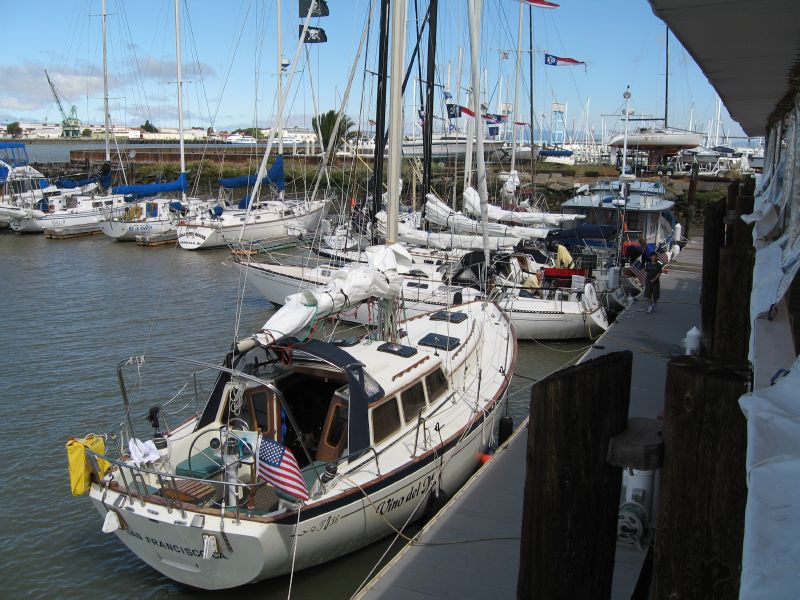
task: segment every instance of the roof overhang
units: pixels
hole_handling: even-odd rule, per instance
[[[791,106],[800,86],[800,0],[649,0],[655,15],[663,20],[693,58],[716,90],[731,115],[749,136],[762,136],[766,134],[770,121],[782,116]]]

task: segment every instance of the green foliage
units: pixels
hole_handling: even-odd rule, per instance
[[[86,128],[82,130],[81,137],[88,138],[92,137],[92,133],[91,129],[87,128]]]
[[[323,145],[327,151],[327,146],[330,142],[339,113],[335,110],[330,110],[312,118],[312,129],[321,135]],[[342,115],[338,130],[334,138],[332,153],[337,151],[345,139],[349,139],[355,135],[353,131],[354,123],[347,115]]]
[[[146,120],[144,124],[140,126],[143,131],[150,133],[157,133],[160,131],[152,124],[151,124],[149,120]]]
[[[7,125],[6,130],[7,134],[14,136],[18,136],[22,134],[22,129],[19,122],[13,122]]]

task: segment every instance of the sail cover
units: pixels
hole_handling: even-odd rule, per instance
[[[429,232],[415,228],[407,223],[400,221],[398,225],[397,237],[400,242],[410,245],[445,250],[458,249],[471,250],[484,249],[483,237],[479,235],[466,235],[449,232]],[[489,236],[486,243],[490,250],[511,249],[521,241],[519,237],[495,237]],[[386,214],[384,210],[376,214],[379,235],[385,238],[386,234]]]
[[[279,190],[283,190],[285,187],[284,160],[282,155],[277,155],[273,164],[262,181],[262,183],[269,183],[275,185]],[[257,175],[244,176],[225,178],[220,178],[218,181],[219,185],[226,189],[241,188],[252,188],[255,184],[257,179]]]
[[[509,222],[527,226],[545,225],[556,226],[566,221],[571,221],[584,218],[584,215],[537,212],[517,211],[506,210],[490,204],[488,208],[488,220],[498,222]],[[468,215],[480,216],[480,199],[478,193],[470,187],[465,190],[463,196],[464,210]]]
[[[113,193],[129,196],[149,196],[167,192],[186,192],[188,187],[188,178],[186,172],[180,174],[176,180],[171,182],[134,185],[118,186],[113,188]]]
[[[257,342],[266,346],[303,331],[312,326],[315,321],[337,313],[353,305],[374,297],[381,298],[392,298],[399,294],[402,284],[402,274],[410,271],[412,259],[405,247],[399,244],[382,246],[372,246],[365,249],[369,266],[354,266],[337,272],[326,285],[305,290],[287,297],[284,304],[264,325],[256,335]]]
[[[483,229],[481,223],[467,216],[455,211],[432,195],[428,193],[426,200],[425,219],[441,227],[445,227],[457,234],[469,234],[480,235]],[[529,227],[509,226],[496,223],[487,223],[487,235],[500,237],[505,236],[526,239],[546,239],[549,229],[546,227]],[[465,196],[470,190],[477,195],[471,187],[465,191]]]

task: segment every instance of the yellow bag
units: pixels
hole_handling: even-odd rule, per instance
[[[88,493],[91,482],[90,476],[93,470],[91,460],[95,459],[86,454],[87,448],[100,455],[105,454],[105,442],[104,437],[90,434],[83,439],[71,438],[66,445],[68,457],[68,465],[71,491],[73,496],[79,496]],[[109,466],[109,462],[97,456],[97,467],[98,477],[102,477]]]

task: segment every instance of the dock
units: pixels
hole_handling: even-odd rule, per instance
[[[490,597],[509,598],[517,596],[526,463],[527,422],[521,425],[484,468],[479,471],[421,531],[413,544],[408,545],[368,583],[356,597],[389,599]],[[630,350],[633,354],[629,417],[657,418],[663,409],[667,359],[683,353],[683,339],[690,328],[700,325],[700,295],[703,247],[701,238],[689,243],[662,276],[661,298],[653,314],[646,313],[646,301],[642,299],[629,306],[580,361],[589,360],[611,352]],[[648,549],[617,543],[611,598],[629,599],[635,591]]]
[[[102,235],[102,232],[96,224],[66,228],[55,228],[44,230],[44,236],[48,239],[61,240],[96,235]]]

